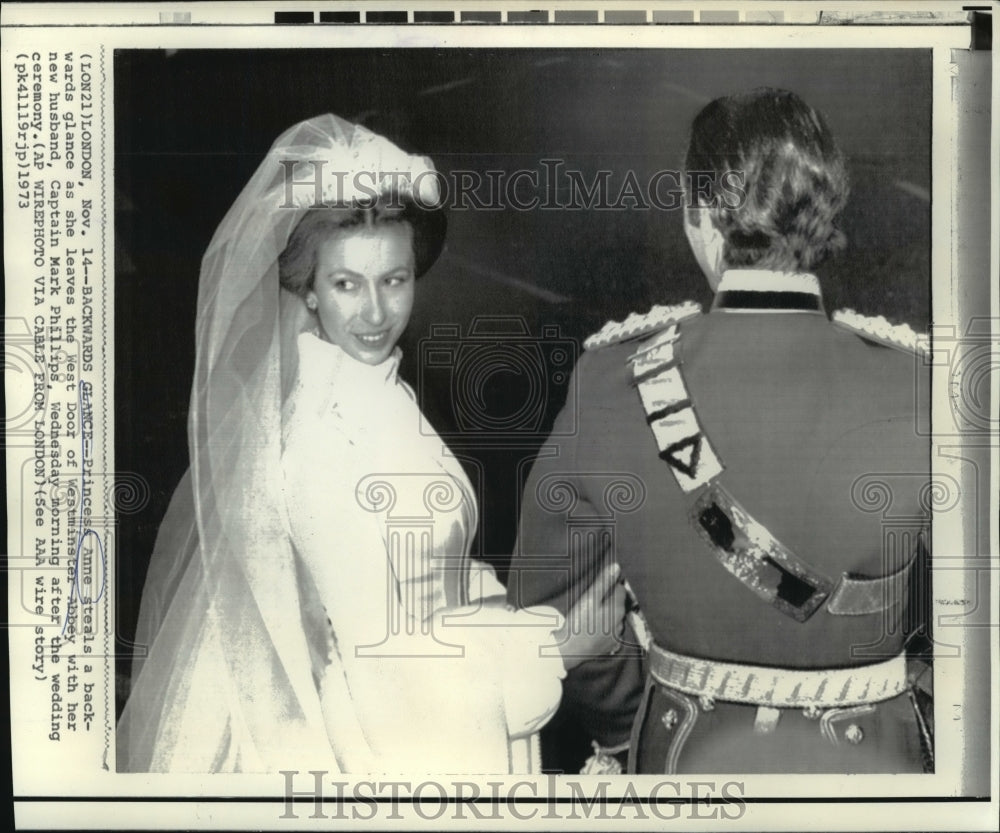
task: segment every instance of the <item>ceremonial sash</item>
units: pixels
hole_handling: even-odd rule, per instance
[[[797,621],[804,622],[833,594],[827,609],[831,615],[857,615],[885,610],[902,598],[912,560],[896,574],[878,579],[860,579],[844,575],[835,583],[789,549],[743,507],[718,480],[726,468],[702,428],[686,386],[678,356],[680,325],[674,322],[629,359],[635,384],[659,453],[681,490],[694,498],[688,514],[695,529],[726,570],[764,601]]]

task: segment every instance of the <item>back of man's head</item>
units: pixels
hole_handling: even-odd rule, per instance
[[[765,268],[786,271],[809,271],[846,243],[843,233],[836,227],[836,219],[846,203],[849,191],[845,161],[822,115],[792,92],[773,88],[763,88],[720,98],[706,105],[694,120],[686,161],[688,187],[697,178],[709,184],[705,190],[689,194],[689,203],[708,208],[711,220],[724,237],[723,256],[728,268]]]

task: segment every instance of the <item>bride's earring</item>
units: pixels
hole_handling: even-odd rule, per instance
[[[318,338],[323,339],[322,331],[319,322],[318,316],[315,314],[318,308],[318,299],[313,293],[309,293],[306,298],[306,303],[307,309],[315,315],[312,319],[313,324],[309,331]]]

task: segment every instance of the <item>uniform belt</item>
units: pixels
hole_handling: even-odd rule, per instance
[[[906,691],[907,685],[905,653],[880,663],[847,668],[814,670],[777,668],[699,659],[685,656],[662,649],[654,643],[649,648],[650,673],[654,680],[667,687],[697,697],[776,708],[830,708],[879,702],[890,699]]]

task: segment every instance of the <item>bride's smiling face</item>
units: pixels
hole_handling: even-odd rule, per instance
[[[415,269],[412,226],[405,222],[382,222],[371,225],[340,229],[333,232],[317,246],[314,283],[306,298],[308,305],[315,309],[324,339],[337,345],[358,361],[373,365],[381,363],[390,355],[408,323],[414,301]]]

